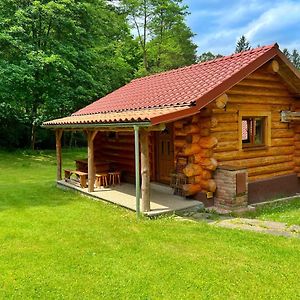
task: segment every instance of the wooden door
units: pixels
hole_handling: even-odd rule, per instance
[[[169,124],[164,131],[157,133],[156,138],[156,153],[157,151],[156,159],[157,163],[156,166],[156,180],[163,183],[170,184],[170,174],[174,168],[174,152],[173,135],[173,131],[172,124]]]

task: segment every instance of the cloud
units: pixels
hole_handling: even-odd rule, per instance
[[[296,3],[290,2],[282,2],[276,7],[272,8],[260,15],[258,19],[254,20],[248,25],[249,29],[245,34],[246,37],[251,40],[253,39],[262,32],[270,32],[279,31],[286,28],[291,26],[300,21],[300,2]]]
[[[189,25],[196,34],[194,41],[199,47],[199,53],[210,51],[215,53],[228,54],[233,53],[237,39],[242,35],[246,35],[254,48],[257,44],[264,45],[278,42],[282,48],[287,47],[288,49],[295,48],[300,49],[300,40],[298,32],[300,32],[300,1],[288,0],[267,0],[263,1],[259,0],[234,0],[230,1],[212,0],[208,1],[202,0],[184,0],[190,7],[191,14],[187,19]]]

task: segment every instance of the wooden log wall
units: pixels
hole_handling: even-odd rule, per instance
[[[249,181],[269,178],[275,176],[291,174],[296,171],[300,173],[300,126],[294,126],[288,123],[281,122],[279,113],[283,110],[290,110],[294,108],[295,100],[286,87],[279,75],[273,73],[267,72],[265,68],[261,68],[252,74],[235,86],[226,92],[229,99],[225,109],[216,108],[212,103],[208,106],[212,111],[212,118],[217,119],[217,126],[211,129],[211,135],[219,140],[214,152],[213,157],[217,160],[219,165],[229,165],[248,168]],[[238,125],[238,117],[239,111],[252,111],[271,112],[271,146],[264,149],[239,149]]]
[[[294,124],[293,123],[294,135],[294,143],[295,147],[294,158],[295,167],[294,170],[296,174],[297,172],[298,177],[300,177],[300,123],[298,122]],[[294,103],[293,111],[300,111],[300,101]]]
[[[212,172],[217,168],[217,162],[213,157],[213,149],[217,144],[217,139],[210,135],[212,127],[216,126],[217,122],[215,119],[211,118],[211,112],[206,110],[194,116],[178,121],[174,122],[174,136],[175,158],[185,156],[188,160],[188,165],[183,169],[183,173],[188,177],[188,183],[183,186],[186,195],[193,195],[200,191],[213,192],[216,190],[216,184],[212,177]]]
[[[94,142],[95,154],[95,160],[106,160],[110,162],[112,166],[122,171],[122,177],[126,182],[135,183],[135,174],[134,133],[132,132],[117,132],[116,137],[110,138],[108,133],[104,132],[99,132],[95,138]],[[154,167],[153,135],[154,134],[150,133],[149,146],[150,168],[151,172],[150,174],[151,178],[153,177]]]

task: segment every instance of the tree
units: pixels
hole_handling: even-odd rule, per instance
[[[122,0],[121,2],[130,22],[136,33],[143,59],[142,65],[137,75],[139,76],[170,69],[194,63],[196,59],[196,46],[192,41],[193,34],[185,22],[185,17],[187,14],[187,6],[182,5],[182,0]]]
[[[198,57],[197,61],[201,63],[202,62],[204,62],[212,60],[223,57],[222,55],[218,54],[216,54],[216,55],[209,51],[210,52],[205,52],[203,53]]]
[[[292,62],[296,68],[300,70],[300,56],[299,52],[295,49],[294,49],[291,55],[291,57],[290,57]]]
[[[284,50],[283,48],[283,52],[286,56],[293,64],[296,68],[300,70],[300,55],[296,48],[294,49],[291,54],[286,47]]]
[[[239,40],[238,40],[236,44],[235,53],[239,53],[245,51],[251,50],[251,46],[249,41],[248,41],[244,35],[242,35]]]
[[[83,1],[67,0],[47,1],[1,0],[0,6],[0,102],[9,104],[18,114],[23,116],[23,121],[26,125],[31,127],[30,140],[33,149],[36,141],[36,131],[39,124],[46,119],[64,116],[118,87],[130,79],[136,71],[137,65],[132,51],[136,46],[132,38],[124,15],[120,14],[114,6],[107,5],[104,0],[87,0]],[[136,67],[132,67],[132,63],[136,63]]]
[[[287,48],[284,48],[283,51],[282,51],[285,56],[289,59],[290,59],[290,54]]]

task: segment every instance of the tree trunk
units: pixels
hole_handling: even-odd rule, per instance
[[[31,136],[30,141],[31,149],[34,150],[35,150],[36,134],[36,126],[33,122],[32,124],[31,131]]]
[[[70,136],[69,144],[69,148],[72,148],[73,140],[74,139],[74,135],[73,131],[71,131]]]

